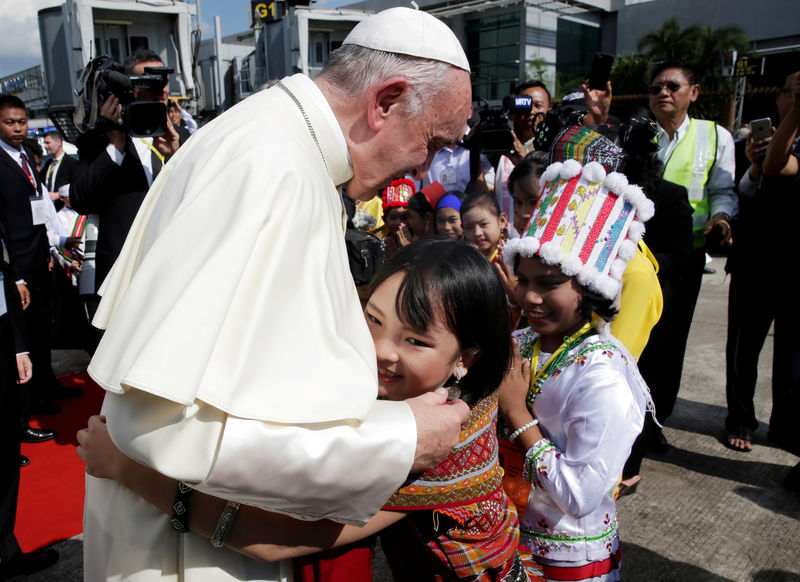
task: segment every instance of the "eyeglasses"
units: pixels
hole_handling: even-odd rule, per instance
[[[677,91],[688,84],[681,84],[677,82],[673,81],[668,81],[664,83],[656,83],[651,86],[649,90],[651,95],[659,95],[665,86],[669,92],[673,93]]]

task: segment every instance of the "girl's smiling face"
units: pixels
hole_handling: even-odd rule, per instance
[[[518,284],[516,292],[518,304],[522,306],[528,318],[531,328],[541,335],[541,350],[550,353],[557,349],[565,336],[569,336],[582,327],[586,320],[581,311],[582,294],[575,278],[565,275],[556,267],[545,264],[538,257],[528,258],[521,257],[516,272]]]
[[[465,238],[469,243],[478,248],[484,255],[489,256],[496,248],[501,238],[502,232],[507,227],[507,220],[505,214],[498,216],[485,206],[478,205],[469,209],[462,217],[462,224]]]
[[[439,388],[461,367],[461,376],[467,375],[457,337],[447,328],[439,314],[425,331],[411,328],[400,320],[395,308],[396,298],[405,274],[400,272],[386,279],[374,291],[370,297],[365,310],[365,317],[375,345],[377,356],[379,387],[379,396],[392,400],[405,400]]]
[[[460,239],[463,234],[463,230],[461,222],[460,212],[453,208],[447,207],[443,207],[436,210],[436,229],[439,234],[455,239]]]

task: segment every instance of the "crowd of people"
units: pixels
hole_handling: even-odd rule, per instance
[[[94,355],[88,373],[107,392],[101,413],[77,437],[87,466],[83,570],[87,580],[121,579],[286,580],[371,580],[371,538],[379,535],[396,580],[620,580],[621,558],[615,505],[618,497],[636,492],[644,456],[669,450],[662,428],[674,407],[709,244],[728,248],[731,279],[726,357],[728,414],[720,441],[737,452],[752,450],[757,359],[771,325],[776,326],[769,439],[794,454],[800,452],[790,421],[800,409],[797,372],[800,356],[786,303],[790,285],[770,285],[770,301],[748,301],[763,289],[753,271],[781,274],[776,249],[790,248],[791,228],[772,228],[778,210],[789,221],[800,184],[800,72],[789,73],[776,99],[780,121],[768,137],[736,143],[724,126],[689,115],[702,87],[692,64],[661,62],[649,78],[650,111],[612,104],[612,86],[582,88],[556,109],[546,86],[537,80],[518,85],[513,94],[530,96],[530,110],[509,112],[509,151],[491,156],[481,152],[482,124],[469,125],[473,113],[468,60],[457,38],[443,23],[423,12],[397,7],[369,17],[357,25],[314,81],[300,74],[278,81],[198,130],[194,119],[163,89],[137,89],[136,100],[164,102],[169,122],[162,137],[135,138],[119,122],[123,107],[113,94],[101,104],[98,126],[80,137],[78,161],[65,154],[57,131],[45,135],[46,160],[27,145],[26,105],[11,94],[0,96],[0,237],[3,242],[0,305],[0,408],[4,417],[0,514],[0,578],[42,570],[58,560],[53,549],[22,553],[13,535],[20,467],[27,464],[18,443],[52,440],[54,431],[29,425],[30,415],[59,414],[58,400],[82,394],[58,383],[49,360],[60,327]],[[130,75],[163,64],[157,54],[140,49],[124,63]],[[376,245],[346,246],[344,222],[376,237]],[[251,126],[269,110],[271,131],[254,140]],[[800,491],[800,464],[786,478],[787,487]],[[736,149],[744,150],[749,167],[736,167]]]

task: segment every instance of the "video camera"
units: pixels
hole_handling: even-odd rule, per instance
[[[525,95],[509,95],[504,97],[500,106],[491,107],[484,100],[484,105],[478,112],[480,121],[479,130],[475,136],[483,154],[498,154],[507,153],[513,149],[513,138],[511,132],[514,124],[508,119],[509,114],[525,115],[530,113],[532,109],[532,97]]]
[[[166,104],[156,101],[136,101],[135,89],[143,89],[155,93],[161,92],[168,82],[168,76],[175,70],[168,67],[145,67],[143,75],[129,75],[124,72],[124,68],[107,56],[101,56],[90,61],[79,78],[78,103],[73,117],[76,127],[83,133],[91,129],[106,131],[113,128],[110,122],[100,116],[99,109],[110,95],[115,95],[122,106],[121,124],[124,129],[135,137],[156,137],[167,133],[167,119]]]

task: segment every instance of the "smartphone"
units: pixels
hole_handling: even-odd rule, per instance
[[[588,79],[588,85],[590,89],[597,89],[601,90],[605,89],[607,83],[610,77],[610,74],[614,59],[613,55],[601,53],[595,53]]]
[[[752,139],[754,141],[759,141],[771,136],[771,121],[769,117],[754,120],[750,122],[750,127]]]

